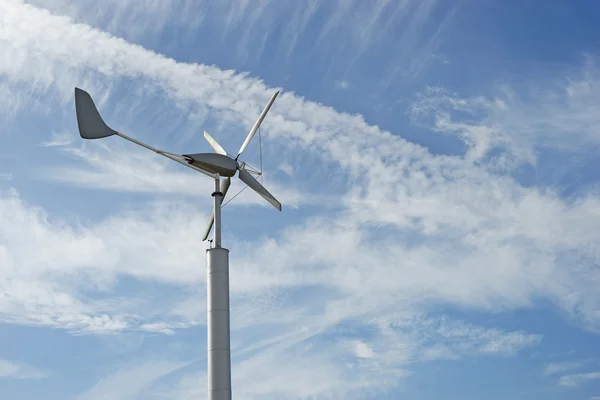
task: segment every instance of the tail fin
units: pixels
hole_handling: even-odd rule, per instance
[[[118,133],[106,125],[99,113],[89,93],[79,88],[75,88],[75,103],[78,126],[81,137],[85,139],[98,139],[110,136]]]

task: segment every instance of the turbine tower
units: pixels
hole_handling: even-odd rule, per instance
[[[231,383],[230,322],[229,285],[229,251],[221,246],[221,207],[230,185],[231,179],[237,172],[238,178],[281,212],[281,203],[254,178],[246,164],[238,160],[258,130],[280,91],[275,92],[251,129],[235,158],[231,156],[206,131],[203,135],[215,152],[178,155],[157,149],[110,128],[101,117],[89,93],[79,88],[75,88],[75,102],[78,126],[81,137],[85,139],[99,139],[114,135],[118,136],[206,175],[214,179],[214,207],[203,240],[207,239],[214,224],[214,243],[207,251],[207,304],[208,400],[232,400]],[[221,177],[226,177],[222,183]]]

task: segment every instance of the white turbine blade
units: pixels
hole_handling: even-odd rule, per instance
[[[240,168],[239,171],[239,177],[243,182],[260,195],[272,205],[280,211],[282,210],[282,206],[280,202],[261,185],[250,173],[245,170]]]
[[[98,139],[110,136],[115,135],[117,132],[107,126],[100,115],[98,110],[94,103],[92,98],[89,93],[79,88],[75,88],[75,103],[78,126],[81,137],[85,139]]]
[[[279,93],[277,90],[273,95],[264,109],[255,123],[241,147],[236,158],[240,156],[240,155],[246,148],[257,131],[268,112]]]
[[[227,153],[223,148],[208,132],[204,131],[204,136],[207,141],[214,150],[217,153],[223,155],[227,155]]]
[[[214,207],[210,217],[208,225],[206,229],[205,234],[202,240],[203,241],[207,240],[208,237],[212,229],[214,222]],[[223,186],[221,190],[223,194],[221,202],[222,201],[224,200],[230,186],[231,180],[229,177],[224,180]]]
[[[206,229],[205,234],[203,237],[202,241],[206,241],[212,229],[214,222],[214,207],[211,214],[211,215],[209,219],[209,222]]]

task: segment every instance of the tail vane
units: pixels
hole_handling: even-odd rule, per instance
[[[92,99],[89,93],[79,88],[75,88],[75,103],[78,126],[81,137],[85,139],[98,139],[103,138],[117,134],[117,132],[106,125]]]

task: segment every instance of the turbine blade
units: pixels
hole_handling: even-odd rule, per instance
[[[251,174],[240,167],[239,172],[239,178],[247,185],[280,211],[282,210],[282,206],[280,202],[261,185]]]
[[[216,153],[223,155],[227,155],[227,153],[223,148],[208,132],[204,131],[204,137]]]
[[[81,137],[85,139],[98,139],[114,135],[118,133],[106,125],[99,113],[89,93],[79,88],[75,88],[75,103],[78,126]]]
[[[277,90],[272,96],[268,103],[258,118],[248,135],[241,147],[236,158],[237,159],[246,148],[257,131],[268,112],[279,93]]]
[[[214,222],[214,206],[211,215],[209,219],[209,223],[208,224],[204,235],[202,241],[206,241],[212,229]]]
[[[205,234],[202,240],[203,241],[207,240],[208,237],[212,229],[214,222],[214,207],[210,217],[209,222],[206,229]],[[231,178],[227,177],[224,181],[223,186],[221,190],[223,194],[222,199],[222,202],[225,198],[231,183]]]

